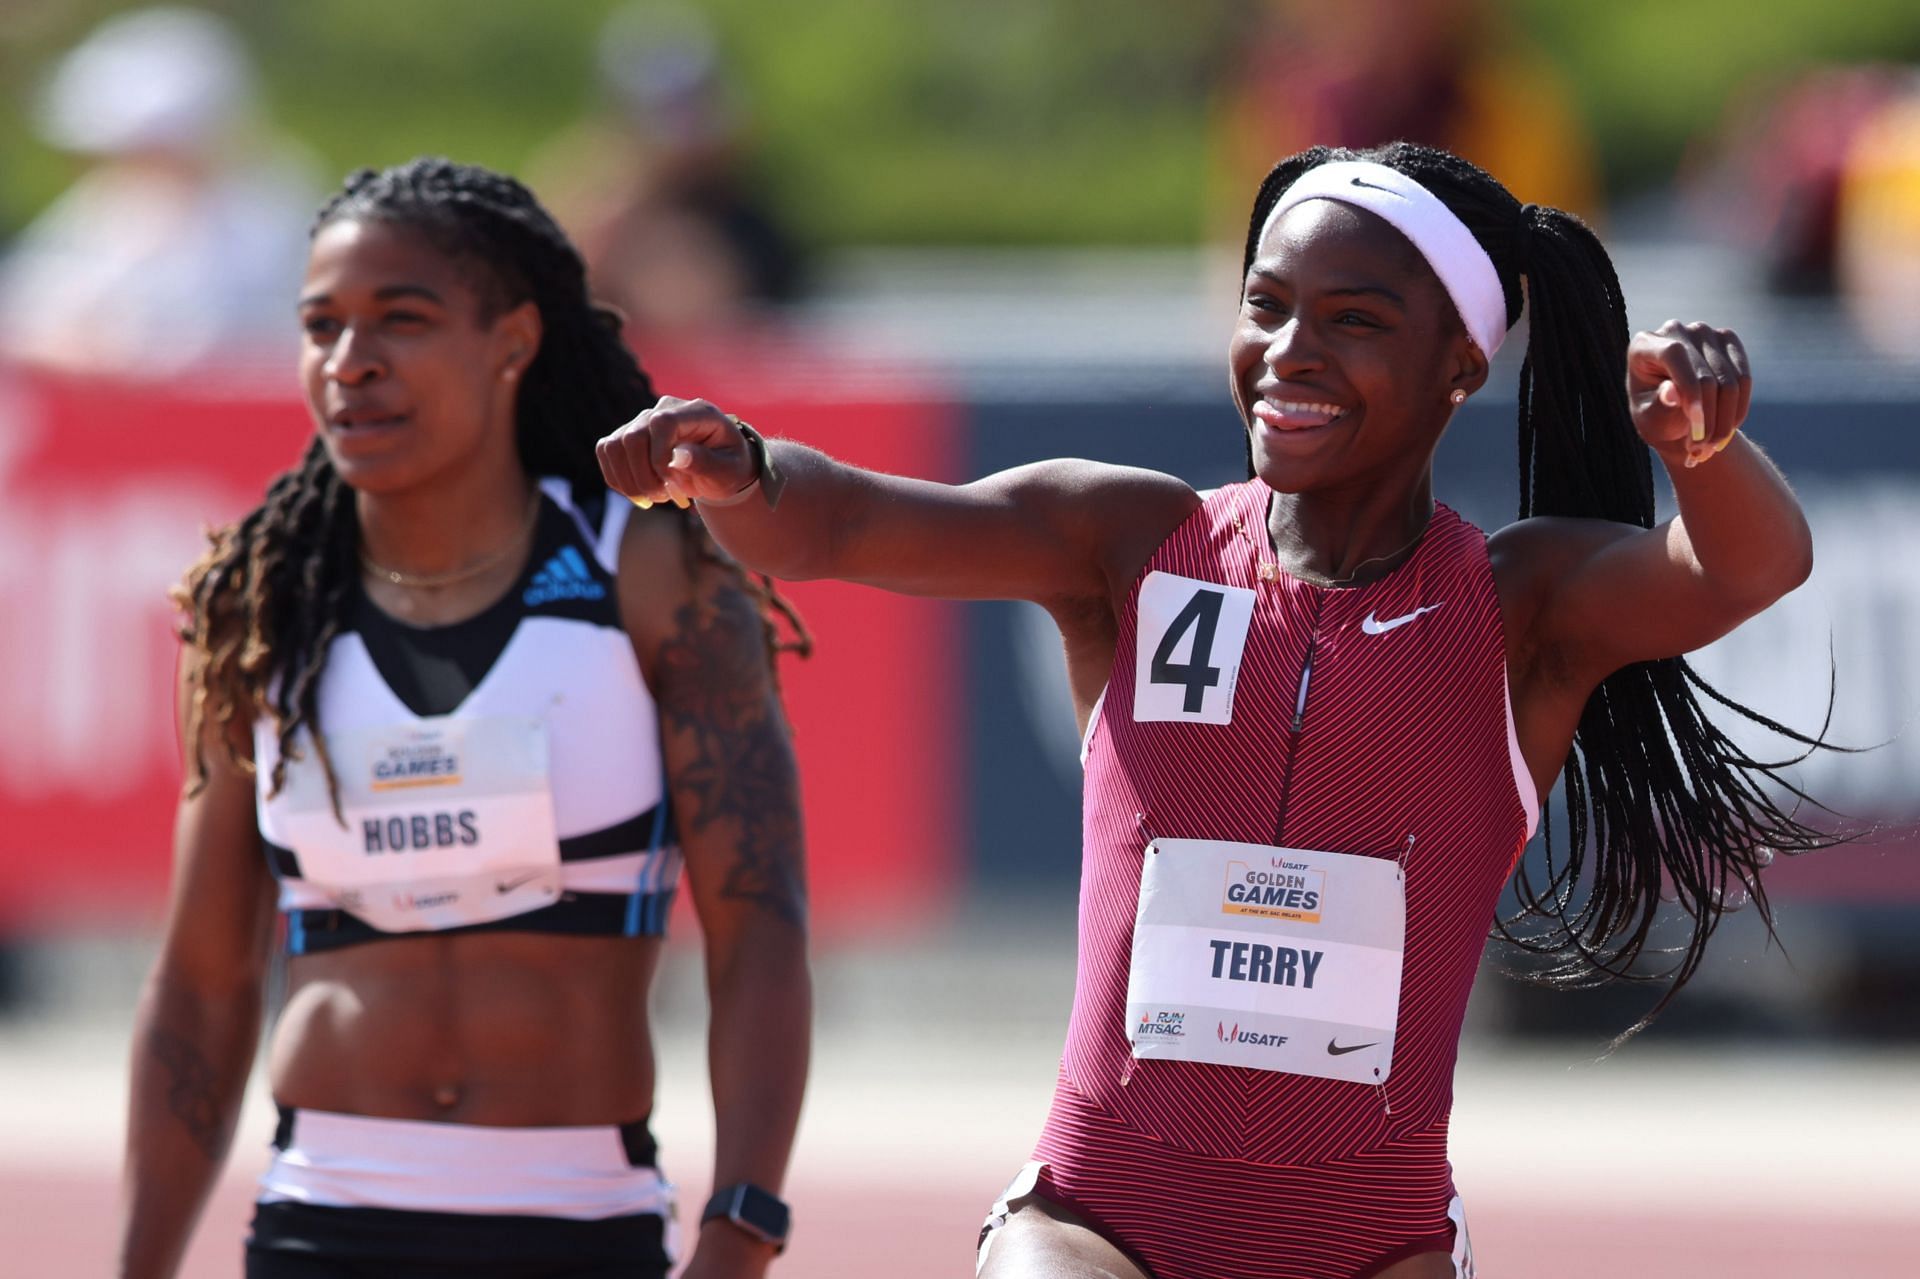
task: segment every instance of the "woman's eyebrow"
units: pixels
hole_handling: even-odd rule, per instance
[[[1366,283],[1334,287],[1322,291],[1323,296],[1335,297],[1348,296],[1368,296],[1380,298],[1404,310],[1406,306],[1404,298],[1401,294],[1383,285]],[[1289,285],[1290,281],[1271,269],[1263,266],[1255,265],[1250,270],[1250,274],[1278,285]]]
[[[1391,303],[1397,307],[1405,309],[1405,302],[1403,297],[1395,291],[1380,285],[1354,285],[1328,289],[1324,291],[1326,296],[1364,296],[1377,297]]]
[[[444,300],[436,291],[424,285],[404,283],[382,287],[373,294],[377,301],[387,301],[407,297],[416,297],[444,306]],[[302,307],[328,304],[334,299],[325,292],[301,296],[296,305]]]

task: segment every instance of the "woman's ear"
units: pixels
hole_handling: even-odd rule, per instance
[[[496,370],[500,378],[511,381],[521,376],[537,354],[543,330],[540,312],[536,303],[529,300],[501,314],[495,321],[494,338],[499,355]]]
[[[1458,336],[1450,363],[1450,373],[1445,389],[1447,398],[1456,405],[1479,390],[1485,384],[1490,370],[1488,357],[1474,340],[1463,332]]]

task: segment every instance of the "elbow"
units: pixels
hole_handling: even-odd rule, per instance
[[[1814,565],[1814,553],[1811,531],[1803,515],[1797,511],[1792,522],[1791,535],[1784,543],[1779,553],[1777,587],[1774,598],[1782,597],[1804,584],[1810,576]]]
[[[1742,618],[1757,615],[1805,583],[1813,570],[1813,552],[1811,539],[1802,523],[1797,536],[1785,539],[1745,571],[1722,580],[1722,593],[1730,607]]]
[[[1810,577],[1814,564],[1814,556],[1811,536],[1802,537],[1800,545],[1792,558],[1786,575],[1785,586],[1781,593],[1783,595],[1803,585]]]

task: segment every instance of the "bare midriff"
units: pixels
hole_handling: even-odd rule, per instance
[[[270,1077],[276,1101],[297,1108],[388,1118],[516,1127],[618,1124],[644,1118],[651,1110],[654,1067],[646,998],[662,945],[658,939],[581,937],[506,932],[400,937],[291,959],[289,991],[269,1048]]]

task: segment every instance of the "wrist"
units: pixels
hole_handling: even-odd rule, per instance
[[[751,1279],[768,1274],[779,1253],[772,1245],[752,1237],[725,1220],[715,1220],[702,1226],[695,1241],[693,1253],[694,1264],[688,1268],[687,1277],[725,1276],[729,1279]]]
[[[768,1256],[784,1251],[790,1233],[791,1215],[787,1204],[776,1195],[752,1183],[743,1182],[717,1189],[706,1205],[701,1218],[701,1235],[704,1242],[715,1230],[738,1236],[767,1251]]]
[[[764,499],[769,509],[777,507],[785,481],[771,455],[769,444],[752,426],[735,416],[728,414],[728,420],[741,435],[750,468],[750,479],[730,495],[717,499],[701,499],[703,505],[724,508],[743,502],[758,492]]]

